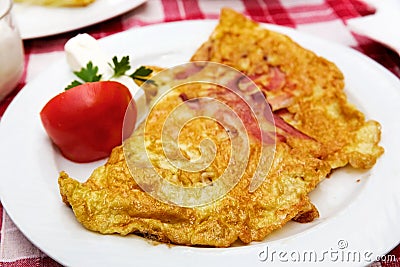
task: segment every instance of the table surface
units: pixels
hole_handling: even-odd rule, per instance
[[[217,19],[221,8],[227,6],[245,14],[257,21],[287,26],[338,43],[351,47],[373,59],[385,67],[400,79],[400,58],[397,54],[384,46],[369,39],[351,32],[346,26],[346,20],[353,18],[371,15],[376,11],[373,7],[356,0],[238,0],[225,1],[219,0],[148,0],[146,3],[122,15],[98,24],[70,32],[47,37],[28,40],[24,40],[25,56],[25,71],[16,89],[5,99],[0,104],[0,118],[17,93],[29,82],[52,63],[63,57],[63,48],[66,41],[77,34],[85,32],[90,34],[97,39],[133,28],[164,22],[199,19]],[[10,219],[0,203],[0,226],[1,230],[0,251],[0,266],[59,266],[61,265],[43,253],[26,239]],[[370,266],[385,266],[400,267],[400,245],[391,251],[380,262],[375,262]]]

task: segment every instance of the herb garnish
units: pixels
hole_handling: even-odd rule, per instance
[[[84,82],[93,82],[100,81],[103,75],[99,74],[98,75],[98,70],[99,70],[97,66],[94,67],[92,62],[90,61],[86,64],[86,68],[81,68],[81,70],[79,71],[74,71],[73,73]],[[82,84],[83,83],[77,80],[74,80],[71,84],[66,87],[65,90],[67,90]]]
[[[128,76],[135,80],[143,81],[144,82],[148,81],[154,83],[154,81],[149,79],[145,78],[154,71],[150,69],[142,66],[135,70],[132,74],[128,75],[125,73],[132,68],[130,67],[129,56],[124,56],[120,61],[115,55],[112,59],[112,63],[107,64],[113,69],[114,73],[112,78],[116,78],[122,76]],[[73,72],[76,76],[83,81],[74,80],[64,89],[67,90],[80,85],[85,82],[93,82],[100,81],[102,77],[102,74],[98,74],[99,67],[93,65],[92,61],[89,61],[86,66],[79,71],[75,71]]]

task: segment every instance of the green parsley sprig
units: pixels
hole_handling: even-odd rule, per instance
[[[114,73],[113,77],[119,77],[124,75],[128,76],[135,80],[144,81],[142,82],[149,81],[149,80],[145,78],[153,72],[154,71],[150,69],[143,66],[142,66],[135,70],[132,74],[128,75],[126,73],[127,71],[131,69],[130,63],[129,60],[129,56],[124,56],[120,61],[115,55],[112,59],[112,65],[110,62],[109,65],[114,71]]]
[[[113,77],[119,77],[125,75],[126,72],[131,69],[131,67],[129,61],[129,56],[125,56],[119,61],[117,57],[115,55],[112,59],[112,65],[110,62],[109,65],[114,71],[114,73]]]
[[[79,71],[74,71],[73,73],[79,78],[80,78],[83,82],[76,80],[72,81],[71,84],[66,87],[65,90],[67,90],[82,84],[84,82],[93,82],[100,81],[102,77],[102,75],[98,73],[98,69],[99,70],[97,66],[94,67],[92,62],[90,61],[86,64],[86,68],[81,68],[81,70]]]
[[[142,66],[136,69],[131,75],[125,73],[131,69],[130,61],[129,60],[129,56],[124,56],[120,61],[115,55],[112,59],[112,63],[108,63],[111,68],[112,68],[114,72],[112,78],[116,78],[122,76],[126,76],[130,77],[135,80],[146,82],[146,81],[154,83],[154,81],[149,79],[145,78],[154,71],[150,69]],[[100,81],[102,77],[102,74],[98,74],[99,69],[97,66],[93,66],[93,62],[89,61],[86,66],[79,71],[72,72],[82,81],[76,80],[73,81],[64,89],[67,90],[82,84],[86,82],[93,82]]]

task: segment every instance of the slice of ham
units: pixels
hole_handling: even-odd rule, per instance
[[[294,100],[294,96],[288,88],[286,81],[286,74],[282,71],[281,71],[279,67],[270,67],[268,73],[264,74],[250,75],[249,78],[253,80],[262,91],[266,93],[268,101],[270,104],[273,111],[281,109],[286,108],[293,104]]]
[[[278,93],[280,94],[270,95],[272,94],[267,94],[267,99],[271,106],[273,111],[278,111],[282,109],[288,108],[290,106],[294,103],[294,97],[291,93],[282,91]]]
[[[267,86],[267,90],[272,91],[278,90],[283,88],[286,82],[286,77],[285,73],[281,71],[278,67],[271,67],[269,73],[269,82]]]
[[[277,67],[270,67],[268,73],[262,74],[249,75],[248,77],[254,81],[257,85],[262,87],[263,90],[268,91],[274,91],[279,90],[283,88],[286,82],[286,74]]]
[[[311,137],[303,133],[285,121],[278,115],[274,113],[273,113],[275,125],[277,129],[277,134],[288,135],[302,139],[314,140]]]
[[[264,113],[263,122],[258,121],[249,106],[241,98],[233,101],[231,93],[225,91],[225,95],[220,91],[215,95],[209,95],[209,97],[217,99],[225,103],[232,108],[233,111],[237,113],[245,126],[248,133],[249,133],[258,140],[262,139],[265,144],[273,144],[275,140],[282,142],[286,142],[288,136],[304,139],[313,140],[312,138],[297,129],[282,119],[277,113],[273,113],[273,121],[268,116],[269,112],[261,112]],[[202,110],[202,102],[197,99],[189,99],[187,95],[182,92],[179,96],[186,105],[193,110]],[[262,130],[263,127],[260,127],[259,123],[275,123],[275,132]],[[227,111],[220,111],[216,110],[214,113],[222,116],[222,113]],[[261,105],[256,107],[252,107],[254,112],[254,108],[259,109],[264,107]],[[213,90],[210,90],[211,93]]]
[[[177,72],[174,74],[174,78],[178,80],[183,80],[201,71],[205,66],[205,64],[201,62],[199,62],[197,63],[187,64],[182,66],[181,70]],[[179,68],[177,66],[175,69],[179,70]]]
[[[210,87],[207,96],[211,98],[219,100],[229,106],[240,118],[244,124],[249,134],[267,144],[272,144],[275,140],[286,143],[287,137],[291,136],[296,138],[312,140],[314,139],[303,133],[285,121],[280,115],[279,111],[290,105],[293,101],[293,95],[282,90],[285,84],[286,75],[277,67],[271,67],[268,74],[269,82],[261,91],[253,84],[262,81],[262,76],[246,77],[242,75],[235,75],[228,79],[224,87]],[[190,99],[185,93],[181,93],[178,97],[193,110],[200,110],[207,107],[202,107],[202,102],[197,99]],[[194,66],[187,69],[184,73],[188,75],[192,75],[200,71],[202,66]],[[223,112],[217,110],[213,113]],[[275,132],[272,130],[265,129],[276,129]],[[271,109],[274,111],[271,116]],[[273,128],[271,124],[276,125]],[[250,79],[254,79],[254,83]]]

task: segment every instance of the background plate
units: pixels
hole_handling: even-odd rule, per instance
[[[55,7],[39,6],[15,3],[13,9],[13,13],[16,19],[22,39],[29,39],[47,36],[61,33],[77,29],[98,23],[122,14],[138,6],[147,1],[148,0],[97,0],[90,5],[83,7]]]
[[[64,159],[51,144],[41,125],[39,112],[49,99],[60,92],[74,78],[65,60],[61,60],[40,75],[25,87],[8,108],[0,124],[0,194],[3,205],[14,222],[32,242],[51,257],[65,265],[72,266],[186,266],[265,266],[269,261],[279,265],[285,258],[279,258],[278,253],[304,253],[313,252],[325,266],[332,264],[366,265],[395,246],[400,241],[400,193],[400,165],[398,159],[400,128],[398,117],[400,113],[400,83],[398,79],[378,64],[354,50],[334,44],[282,27],[266,25],[266,27],[287,34],[302,45],[336,63],[344,73],[346,80],[346,91],[351,101],[366,114],[366,118],[378,120],[382,126],[382,145],[385,149],[385,153],[370,171],[361,171],[345,168],[334,172],[330,179],[324,180],[310,196],[322,214],[320,218],[309,224],[290,223],[261,242],[243,246],[239,245],[231,248],[199,248],[179,246],[155,245],[139,237],[133,236],[102,235],[85,230],[76,220],[71,210],[63,204],[59,195],[57,181],[58,171],[65,170],[78,180],[85,181],[95,166],[100,165],[103,161],[87,164],[74,164]],[[102,39],[100,43],[111,56],[131,55],[133,68],[144,64],[168,67],[187,62],[196,49],[206,40],[216,24],[216,21],[188,21],[137,28]],[[345,258],[332,258],[331,253],[358,253],[361,257],[350,261]],[[286,254],[286,259],[293,265],[292,259]],[[266,256],[270,255],[266,262],[259,261]],[[270,257],[275,250],[275,259]]]

